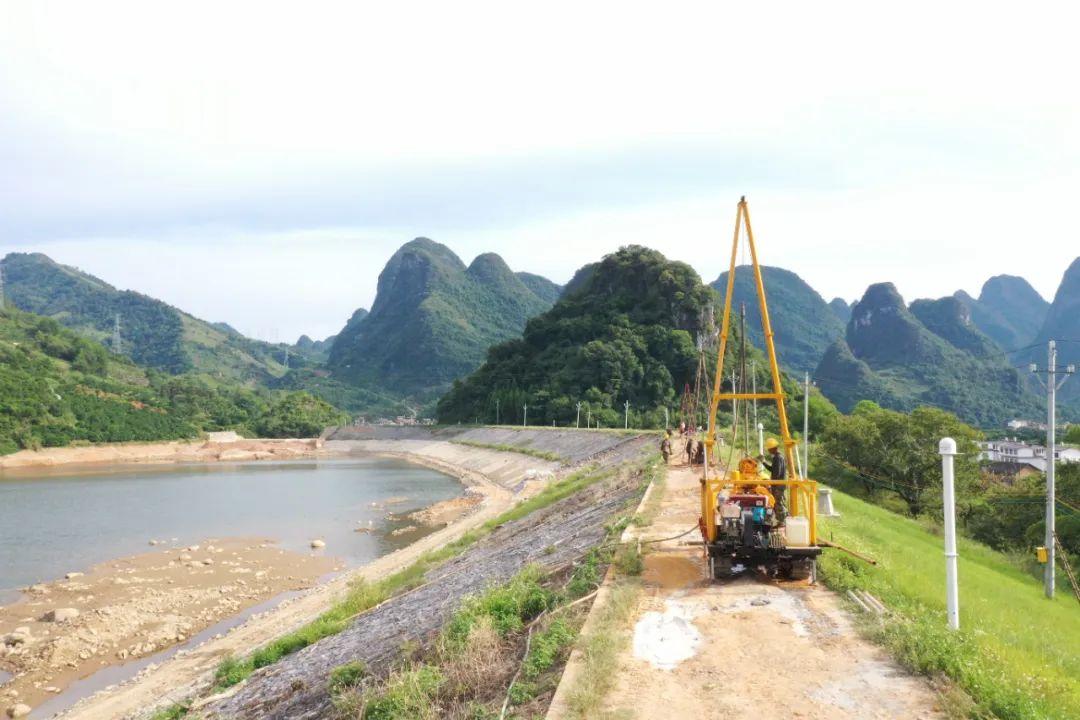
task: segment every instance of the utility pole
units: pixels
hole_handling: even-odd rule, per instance
[[[756,395],[757,391],[756,382],[756,361],[751,359],[751,361],[752,392]],[[753,414],[753,422],[755,427],[759,426],[757,398],[755,397],[752,402]]]
[[[591,428],[591,406],[587,406],[587,428]]]
[[[122,347],[120,325],[120,314],[116,313],[114,320],[114,326],[112,340],[112,349],[114,353],[118,355],[121,354]]]
[[[808,373],[804,373],[804,401],[803,446],[803,457],[804,479],[809,476],[808,434],[809,422],[809,394],[810,382]]]
[[[580,413],[582,402],[578,401],[576,404],[577,413],[576,415],[575,428],[580,428]]]
[[[523,406],[523,427],[527,427],[527,409],[528,407],[526,402]]]
[[[628,429],[628,413],[630,405],[629,399],[624,402],[624,429]]]
[[[498,397],[496,400],[496,420],[495,424],[499,426],[499,408],[500,400]]]
[[[1075,370],[1075,365],[1069,365],[1060,372],[1057,367],[1057,349],[1055,340],[1048,340],[1048,350],[1047,379],[1045,385],[1047,392],[1047,416],[1046,479],[1047,495],[1045,515],[1045,536],[1044,541],[1048,560],[1044,569],[1044,591],[1047,598],[1053,599],[1055,591],[1056,549],[1055,537],[1056,473],[1056,392]],[[1031,364],[1030,369],[1040,381],[1037,364]],[[1060,373],[1064,376],[1059,383],[1057,376]]]
[[[670,424],[669,409],[664,405],[665,421],[665,430],[670,429]]]

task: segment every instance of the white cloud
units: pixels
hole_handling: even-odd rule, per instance
[[[260,336],[332,333],[356,305],[370,304],[377,272],[396,246],[418,234],[446,242],[465,258],[494,249],[514,266],[565,281],[576,267],[628,241],[646,244],[691,263],[710,281],[721,271],[737,196],[749,194],[765,262],[792,267],[827,296],[857,297],[869,282],[893,279],[907,299],[977,289],[989,274],[1025,274],[1044,295],[1051,295],[1065,265],[1077,254],[1079,223],[1071,207],[1080,187],[1080,92],[1075,81],[1077,11],[1067,3],[1036,3],[1024,8],[962,3],[737,3],[393,3],[9,2],[0,5],[0,249],[42,250],[121,285],[158,295],[208,319],[222,319]]]

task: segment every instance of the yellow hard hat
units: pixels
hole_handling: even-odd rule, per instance
[[[769,437],[765,442],[765,447],[768,451],[779,447],[779,442],[775,438]]]

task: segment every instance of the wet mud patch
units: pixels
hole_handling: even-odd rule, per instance
[[[644,569],[642,575],[642,579],[646,586],[656,587],[668,590],[674,590],[692,587],[704,581],[705,579],[700,562],[682,555],[672,555],[656,553],[644,556]]]

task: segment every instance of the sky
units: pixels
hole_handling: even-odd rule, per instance
[[[990,275],[1022,274],[1049,300],[1080,247],[1080,81],[1080,46],[1073,38],[1080,12],[1066,3],[814,3],[454,2],[246,3],[61,2],[0,0],[0,253],[35,251],[257,337],[278,342],[334,334],[356,307],[371,307],[380,269],[398,246],[420,235],[448,244],[467,263],[480,252],[497,251],[512,267],[567,282],[576,268],[626,244],[643,244],[690,264],[709,282],[725,270],[738,197],[747,195],[762,262],[795,270],[825,297],[858,298],[871,282],[893,281],[907,300],[978,290]]]

